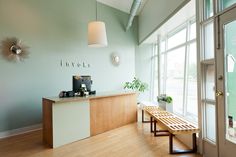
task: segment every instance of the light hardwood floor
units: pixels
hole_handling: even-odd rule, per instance
[[[13,137],[8,138],[0,141],[0,156],[3,157],[173,157],[177,156],[188,157],[201,157],[200,155],[196,154],[173,155],[169,155],[168,150],[169,150],[168,143],[168,137],[154,137],[149,131],[149,124],[143,124],[140,122],[134,123],[102,134],[76,142],[54,149],[50,149],[42,145],[42,131],[37,131]],[[185,146],[178,141],[176,139],[174,143],[177,148],[185,148]]]

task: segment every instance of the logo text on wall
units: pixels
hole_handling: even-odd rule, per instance
[[[86,61],[66,61],[61,59],[60,61],[60,65],[61,67],[65,67],[80,68],[89,68],[92,66],[90,64],[85,62]]]

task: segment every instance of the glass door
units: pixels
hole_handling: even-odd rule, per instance
[[[217,88],[216,92],[217,100],[216,99],[217,105],[218,129],[218,139],[219,157],[230,157],[235,156],[236,152],[236,8],[233,8],[218,17],[218,27],[216,30],[216,39],[218,39],[218,42],[216,42],[216,63],[217,71],[216,69]]]

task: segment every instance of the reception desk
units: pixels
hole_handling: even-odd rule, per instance
[[[53,148],[57,147],[82,139],[102,133],[122,126],[127,124],[132,123],[137,121],[137,110],[136,93],[132,92],[109,92],[105,93],[99,93],[95,95],[84,97],[58,98],[59,97],[51,98],[43,98],[42,102],[43,112],[43,142]]]

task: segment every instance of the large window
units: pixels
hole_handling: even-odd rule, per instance
[[[197,110],[198,106],[197,99],[197,64],[196,41],[196,25],[195,20],[191,19],[182,25],[171,32],[165,35],[160,37],[161,39],[159,43],[160,47],[159,52],[159,80],[160,78],[159,85],[159,94],[165,94],[173,97],[173,112],[183,116],[192,121],[197,122],[197,117],[198,113]]]

